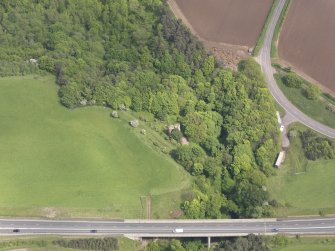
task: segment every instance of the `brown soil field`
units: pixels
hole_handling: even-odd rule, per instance
[[[328,90],[333,93],[335,92],[335,0],[293,0],[284,23],[280,36],[278,46],[278,51],[280,60],[287,63],[300,72],[307,75],[317,83],[321,84],[325,90]]]
[[[190,26],[191,30],[199,37],[210,42],[221,42],[229,44],[253,47],[256,43],[257,39],[261,32],[267,16],[274,0],[173,0],[187,20],[186,25]]]

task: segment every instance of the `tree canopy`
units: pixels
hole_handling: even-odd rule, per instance
[[[180,20],[176,20],[165,3],[160,0],[56,0],[2,0],[0,4],[0,76],[19,75],[48,72],[55,75],[61,103],[67,107],[74,108],[83,105],[102,105],[117,109],[125,107],[138,112],[143,111],[153,114],[157,119],[180,122],[184,133],[192,143],[187,146],[179,146],[171,155],[195,177],[193,188],[193,196],[182,205],[186,216],[192,218],[259,217],[268,215],[272,212],[266,203],[268,196],[265,186],[265,177],[271,175],[278,144],[278,131],[274,105],[259,67],[253,59],[241,62],[238,73],[221,67],[214,57],[208,53],[183,24]],[[29,59],[35,59],[38,63],[31,63]]]

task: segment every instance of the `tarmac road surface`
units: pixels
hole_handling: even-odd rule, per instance
[[[122,235],[126,236],[139,238],[144,237],[208,237],[233,236],[241,236],[251,234],[275,234],[279,233],[292,235],[319,234],[335,234],[335,218],[301,218],[297,219],[272,219],[218,220],[135,220],[113,221],[75,220],[49,220],[27,219],[0,219],[0,235],[4,236],[7,235],[105,235],[118,236]],[[183,233],[174,233],[175,228],[183,228]]]
[[[289,101],[278,87],[273,75],[275,72],[271,64],[271,46],[272,40],[276,25],[278,21],[280,15],[287,0],[280,0],[271,20],[269,24],[268,28],[263,45],[259,55],[256,60],[261,66],[261,68],[266,77],[268,84],[269,89],[271,93],[274,98],[283,108],[288,116],[292,117],[292,119],[297,121],[314,130],[322,134],[331,138],[335,138],[335,129],[329,127],[320,123],[309,117],[302,112],[298,109]]]

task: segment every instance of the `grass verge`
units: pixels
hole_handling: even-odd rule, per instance
[[[268,187],[271,197],[280,203],[280,205],[277,209],[277,216],[281,217],[297,215],[307,215],[330,214],[335,213],[335,203],[334,199],[335,195],[335,185],[334,181],[335,173],[335,160],[328,160],[308,161],[305,156],[302,147],[300,137],[297,136],[290,139],[291,145],[284,163],[280,169],[276,171],[276,176],[269,178],[268,183]],[[296,124],[290,128],[298,132],[306,130],[307,128],[301,125]]]
[[[32,237],[28,236],[19,238],[15,237],[2,237],[0,240],[0,251],[11,250],[16,250],[16,249],[20,250],[46,251],[50,250],[65,251],[81,250],[82,249],[65,248],[54,244],[53,241],[62,239],[65,240],[76,239],[91,238],[93,237],[75,237],[71,238],[71,237],[67,238],[57,237]],[[137,250],[140,245],[140,241],[134,241],[127,238],[121,237],[114,237],[118,240],[119,251],[128,251]]]
[[[293,104],[300,110],[307,115],[316,120],[330,127],[335,128],[335,114],[327,108],[328,103],[332,103],[335,101],[330,101],[329,95],[325,94],[322,94],[323,99],[313,100],[307,99],[303,93],[303,88],[291,88],[286,86],[283,82],[281,78],[282,77],[281,73],[274,75],[276,80],[279,87],[284,94],[290,101]],[[302,79],[305,87],[312,84]]]
[[[335,238],[331,237],[301,237],[299,238],[291,238],[289,239],[289,243],[290,244],[285,247],[276,249],[273,249],[273,251],[316,251],[314,250],[323,251],[331,251],[335,250]]]
[[[273,16],[274,11],[276,8],[278,4],[279,0],[274,0],[271,8],[269,12],[263,27],[260,35],[257,40],[256,44],[252,53],[252,56],[256,57],[257,55],[258,57],[259,52],[263,45],[266,33],[268,29],[269,24]]]
[[[110,118],[110,110],[102,107],[87,107],[73,110],[69,110],[58,104],[57,87],[51,78],[27,77],[0,78],[0,172],[0,214],[4,216],[80,217],[140,218],[144,216],[144,209],[141,201],[141,197],[154,195],[166,202],[161,208],[161,214],[167,217],[169,212],[179,208],[182,191],[190,186],[190,177],[183,168],[174,162],[169,155],[156,151],[143,140],[145,136],[150,137],[151,132],[149,127],[146,135],[139,135],[140,128],[131,128],[128,124],[128,117],[117,119]],[[170,193],[175,193],[176,204],[169,203],[163,196]],[[167,140],[163,148],[171,147]],[[160,135],[154,134],[158,140]]]
[[[281,30],[284,23],[285,18],[288,12],[290,4],[291,4],[291,0],[287,0],[281,13],[274,32],[271,47],[271,58],[276,58],[278,57],[278,53],[277,46],[278,41]]]

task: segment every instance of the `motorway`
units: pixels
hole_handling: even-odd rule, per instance
[[[286,114],[293,118],[295,120],[316,131],[322,134],[331,138],[335,138],[335,129],[331,128],[320,123],[309,117],[302,112],[298,109],[289,101],[278,87],[273,75],[275,72],[271,64],[271,46],[272,40],[276,25],[278,21],[280,15],[287,0],[280,0],[271,20],[268,28],[262,48],[259,55],[256,59],[261,66],[261,68],[266,77],[268,84],[269,89],[272,95],[279,105],[281,105],[286,112]]]
[[[64,235],[105,235],[118,236],[122,235],[135,238],[148,237],[209,237],[232,236],[241,236],[251,234],[275,234],[279,233],[291,235],[320,234],[330,235],[335,233],[335,218],[310,218],[308,219],[294,219],[290,220],[286,219],[264,219],[226,220],[130,220],[118,221],[62,220],[13,219],[0,219],[0,235]],[[177,228],[182,228],[184,233],[174,233],[173,230]]]

